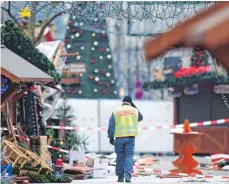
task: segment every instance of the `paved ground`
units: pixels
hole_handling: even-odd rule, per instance
[[[152,176],[148,177],[144,176],[146,177],[136,177],[132,179],[132,183],[140,184],[184,184],[219,184],[217,183],[223,184],[221,183],[229,184],[229,180],[215,179],[206,179],[180,178],[167,178],[161,179],[163,178],[157,178],[156,176]],[[158,163],[153,164],[151,168],[155,169],[159,169],[164,171],[168,171],[174,168],[172,164],[172,161],[176,159],[176,157],[155,157],[153,158],[158,159],[161,161]],[[114,176],[109,176],[108,178],[94,179],[80,181],[78,180],[73,181],[73,183],[82,184],[90,183],[97,184],[115,184],[118,177]],[[206,175],[227,176],[229,176],[229,171],[218,171],[202,170],[203,174]],[[195,159],[199,161],[201,163],[210,163],[210,160],[207,159],[203,157],[195,157]]]

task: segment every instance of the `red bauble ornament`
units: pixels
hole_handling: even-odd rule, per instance
[[[84,34],[84,31],[82,30],[81,29],[80,34]]]
[[[101,70],[101,74],[105,74],[105,70],[103,70],[105,69]]]
[[[98,84],[101,85],[102,85],[102,81],[99,81]]]
[[[102,48],[100,48],[99,51],[102,52],[105,50]]]
[[[98,26],[102,29],[104,27],[103,24],[101,24]]]
[[[72,28],[72,32],[76,32],[76,28]]]
[[[71,24],[73,22],[70,20],[69,19],[68,24]]]
[[[71,92],[71,90],[67,90],[67,93],[70,94]]]
[[[93,64],[97,61],[94,59],[92,59],[91,62]]]
[[[110,87],[110,84],[108,83],[107,82],[106,87]]]
[[[72,94],[76,94],[76,90],[74,90],[73,89]]]
[[[105,37],[107,35],[105,33],[101,33],[101,37]]]
[[[92,74],[91,76],[88,77],[91,81],[93,78]]]
[[[102,93],[105,94],[106,94],[107,91],[106,90],[102,90]]]

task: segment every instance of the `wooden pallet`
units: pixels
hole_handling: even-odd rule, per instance
[[[6,146],[5,147],[6,152],[4,160],[7,163],[11,163],[12,165],[12,167],[14,167],[19,164],[20,164],[22,168],[26,162],[27,163],[29,160],[29,158],[22,152],[21,151],[17,146],[17,144],[11,142],[6,140],[4,140],[2,146]]]
[[[35,168],[37,165],[41,165],[41,167],[38,172],[39,173],[44,169],[48,170],[46,171],[48,172],[52,172],[52,168],[50,168],[48,164],[44,161],[37,155],[31,151],[28,150],[17,145],[17,146],[21,151],[21,152],[29,158],[29,163],[31,163]]]

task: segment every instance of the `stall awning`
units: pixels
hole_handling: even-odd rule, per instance
[[[229,72],[229,2],[217,2],[215,5],[197,15],[182,23],[181,23],[169,31],[158,36],[158,37],[148,40],[145,44],[145,58],[149,61],[156,57],[160,55],[171,48],[176,47],[199,47],[208,50]]]
[[[55,80],[53,78],[41,70],[24,59],[11,51],[8,49],[4,47],[1,47],[1,74],[5,76],[14,82],[18,83],[21,82],[38,82],[47,83],[52,82]]]

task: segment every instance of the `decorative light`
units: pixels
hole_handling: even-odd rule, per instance
[[[83,75],[83,73],[80,73],[79,76],[82,77]]]
[[[96,77],[95,80],[97,83],[99,81],[99,77]]]
[[[78,26],[78,22],[76,22],[75,21],[74,26]]]
[[[116,82],[113,80],[111,80],[111,83],[114,84]]]
[[[110,54],[106,56],[108,57],[106,58],[111,59],[111,55]]]
[[[95,49],[95,47],[92,47],[91,50],[94,51]]]
[[[114,91],[114,94],[117,94],[117,91]]]
[[[109,65],[108,68],[111,69],[112,67],[112,65]]]
[[[80,94],[82,94],[82,91],[80,90],[77,92]]]
[[[98,20],[98,18],[94,18],[94,21],[97,22]]]
[[[81,46],[81,50],[84,50],[84,46]]]
[[[98,69],[95,69],[94,72],[97,73],[98,73]]]
[[[76,37],[80,37],[80,34],[78,33],[75,34]]]
[[[110,49],[108,48],[105,50],[108,52],[110,52]]]
[[[110,77],[111,75],[108,71],[106,74],[107,77]]]
[[[102,30],[101,33],[104,34],[106,33],[105,30]]]
[[[96,35],[96,33],[92,33],[92,36],[95,37]]]
[[[79,59],[81,58],[79,54],[76,58],[79,60],[81,60]]]
[[[84,26],[84,23],[82,22],[80,22],[80,26]]]
[[[94,45],[97,46],[98,44],[97,40],[96,42],[95,40]]]
[[[91,62],[93,64],[97,61],[94,59],[92,59]]]
[[[69,26],[66,26],[66,29],[69,29]]]
[[[103,58],[103,56],[98,57],[102,60]]]
[[[71,46],[69,43],[67,46],[68,49],[72,47]]]
[[[96,93],[98,91],[95,87],[94,92]]]
[[[72,35],[71,38],[74,39],[74,35]]]
[[[71,18],[76,19],[76,17],[74,16]]]

